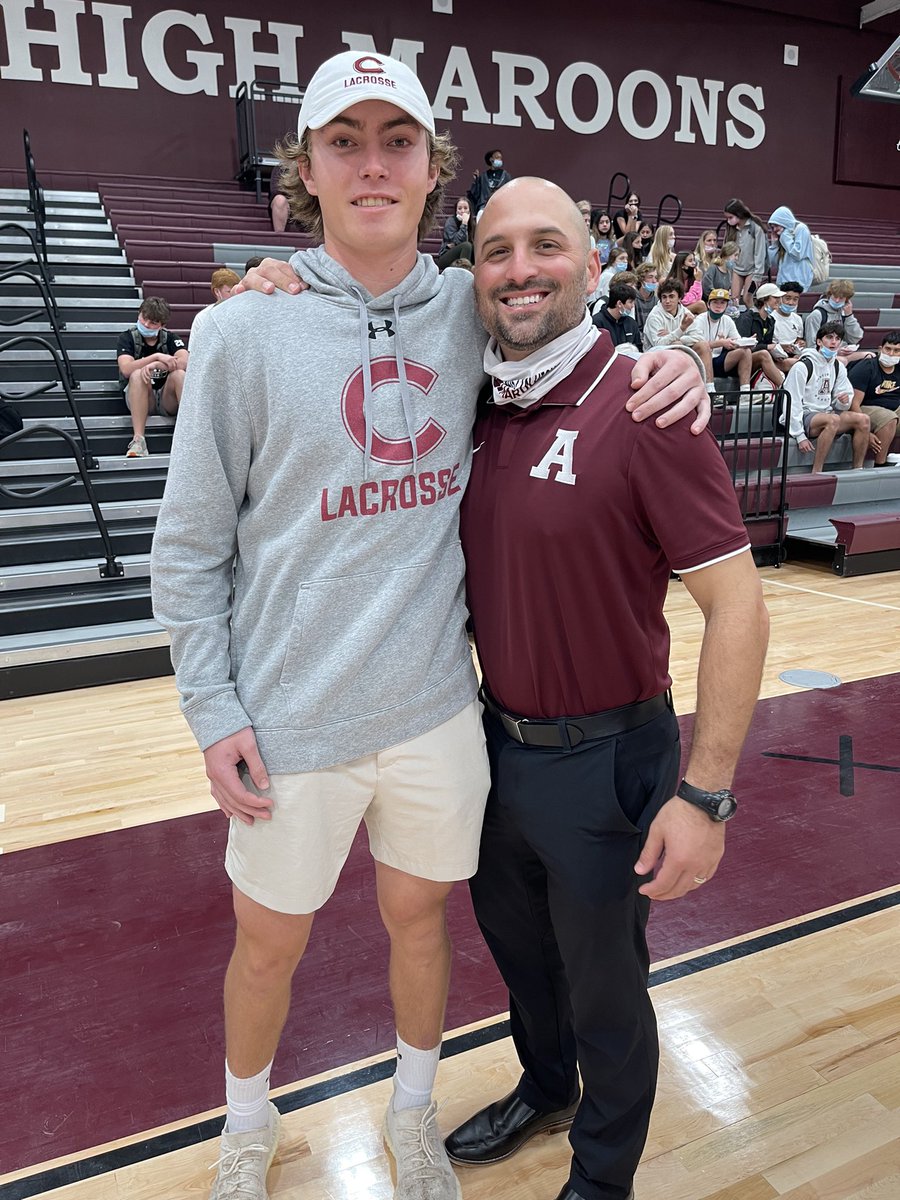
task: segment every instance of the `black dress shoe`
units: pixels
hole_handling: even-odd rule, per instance
[[[555,1200],[583,1200],[579,1193],[576,1192],[567,1184],[558,1195]],[[626,1200],[634,1200],[634,1193],[632,1189],[629,1194]]]
[[[540,1133],[554,1133],[571,1127],[580,1099],[566,1108],[548,1113],[537,1112],[522,1101],[515,1092],[479,1111],[447,1137],[445,1144],[448,1155],[453,1162],[460,1165],[485,1165],[495,1163],[509,1157],[531,1138]]]

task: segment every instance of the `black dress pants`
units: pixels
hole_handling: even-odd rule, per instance
[[[510,993],[511,1032],[524,1071],[517,1091],[524,1103],[541,1112],[562,1109],[577,1096],[580,1069],[584,1094],[569,1137],[574,1153],[569,1185],[586,1200],[625,1200],[645,1143],[657,1080],[658,1046],[655,1018],[647,989],[649,961],[645,932],[650,903],[636,891],[643,881],[633,869],[652,819],[677,788],[680,754],[678,727],[674,714],[668,710],[645,725],[622,734],[584,743],[570,750],[527,747],[512,739],[494,716],[484,714],[492,780],[483,829],[479,867],[470,884],[476,916]]]

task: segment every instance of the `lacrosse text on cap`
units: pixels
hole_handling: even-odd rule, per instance
[[[360,102],[373,99],[387,100],[405,112],[433,135],[435,131],[434,119],[427,96],[418,78],[405,64],[386,55],[374,54],[361,54],[357,51],[345,51],[327,60],[317,69],[305,91],[298,118],[298,138],[302,138],[306,129],[320,129],[350,107]]]

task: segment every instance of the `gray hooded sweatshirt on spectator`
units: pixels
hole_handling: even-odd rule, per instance
[[[464,563],[458,536],[458,507],[469,473],[475,399],[483,378],[484,333],[476,318],[468,272],[439,274],[432,259],[422,256],[398,287],[375,299],[321,248],[293,260],[312,288],[298,296],[243,294],[213,309],[192,351],[152,553],[153,612],[169,633],[183,711],[201,749],[252,724],[266,768],[272,774],[314,770],[361,757],[427,732],[460,711],[475,696],[475,678],[465,632]]]
[[[749,277],[758,282],[767,276],[768,271],[767,242],[765,231],[754,221],[749,218],[742,227],[735,227],[726,231],[726,239],[734,239],[738,246],[734,269],[736,273],[742,277]]]

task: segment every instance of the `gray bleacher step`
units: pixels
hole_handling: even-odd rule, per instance
[[[66,254],[65,247],[80,247],[83,253],[92,248],[96,255],[118,253],[122,253],[118,242],[113,235],[104,233],[103,237],[90,238],[60,237],[46,237],[48,256]],[[31,246],[29,238],[7,231],[0,231],[0,240],[3,248],[18,247],[27,248]]]
[[[120,415],[96,416],[82,416],[82,422],[86,430],[125,429],[130,430],[132,426],[131,419],[127,412]],[[70,417],[55,417],[49,420],[42,418],[23,418],[23,424],[26,428],[48,424],[67,431],[73,431],[77,428],[74,418]],[[148,429],[173,430],[175,423],[173,419],[157,415],[148,418],[146,425]]]
[[[819,544],[834,544],[836,540],[836,530],[831,523],[832,519],[852,519],[857,517],[889,513],[893,514],[900,513],[900,498],[894,501],[876,500],[854,503],[834,504],[830,506],[789,511],[788,515],[787,536],[792,539]]]
[[[90,525],[94,523],[93,511],[88,503],[79,504],[9,509],[0,509],[0,532],[24,529],[52,528],[73,525]],[[125,522],[155,520],[160,509],[160,500],[145,500],[115,501],[101,504],[101,512],[108,525],[113,525]]]
[[[112,393],[117,393],[121,394],[122,390],[117,380],[109,379],[90,380],[82,380],[76,394],[80,397],[101,393],[105,395]],[[14,402],[32,388],[34,382],[11,381],[2,383],[2,389],[5,396]],[[65,398],[65,390],[60,382],[56,382],[40,394],[40,398]],[[21,387],[20,392],[14,389]]]
[[[94,297],[72,296],[74,297],[57,297],[57,304],[64,317],[67,310],[85,308],[97,307],[98,300]],[[23,296],[9,296],[0,298],[0,309],[32,308],[36,306],[34,296],[21,295]],[[105,308],[133,312],[135,303],[140,297],[100,297]]]
[[[72,458],[40,459],[14,461],[0,460],[3,476],[9,478],[15,477],[26,482],[29,476],[66,476],[77,472]],[[170,454],[157,454],[142,458],[126,458],[122,456],[102,456],[97,459],[99,470],[91,472],[92,478],[96,478],[99,471],[104,473],[146,470],[160,470],[169,466]]]
[[[48,260],[51,271],[55,274],[60,267],[73,266],[87,267],[105,271],[115,267],[121,273],[127,272],[131,275],[130,267],[121,248],[116,245],[117,253],[89,254],[48,253]],[[21,262],[23,250],[4,247],[0,244],[0,271],[9,268],[3,264],[10,264]],[[30,243],[20,240],[20,246],[30,248]]]
[[[37,631],[0,638],[0,667],[24,666],[35,663],[61,661],[69,659],[100,656],[169,645],[168,634],[154,620],[136,620],[59,630]]]
[[[41,588],[66,587],[84,583],[92,583],[101,579],[100,568],[105,565],[103,560],[90,560],[82,559],[38,564],[26,564],[0,568],[0,594]],[[116,556],[123,569],[125,579],[150,578],[150,555],[134,554]]]
[[[113,288],[121,288],[129,285],[136,289],[133,279],[133,275],[129,268],[128,275],[111,276],[107,275],[87,277],[83,274],[65,275],[58,272],[54,272],[53,284],[59,301],[59,288],[66,287],[74,287],[83,288],[87,286],[95,287],[101,293]],[[3,286],[18,289],[13,295],[30,287],[27,281],[18,281],[11,279]]]
[[[43,191],[45,203],[101,203],[99,192],[95,191],[73,191],[45,188]],[[23,201],[27,205],[29,198],[28,188],[0,188],[0,200],[14,200]]]
[[[65,327],[62,331],[64,338],[66,334],[83,333],[102,333],[112,335],[113,339],[127,327],[127,322],[124,326],[122,319],[110,321],[75,321],[68,318],[62,313]],[[27,333],[45,334],[50,328],[49,320],[21,322],[6,328],[0,328],[0,335],[16,336]],[[131,298],[113,298],[99,301],[95,298],[90,300],[91,305],[95,307],[102,302],[104,306],[118,304],[126,306],[125,311],[133,315],[137,312],[140,297]],[[67,306],[72,302],[70,298],[57,297],[58,304]],[[4,310],[6,298],[0,295],[0,314]]]

